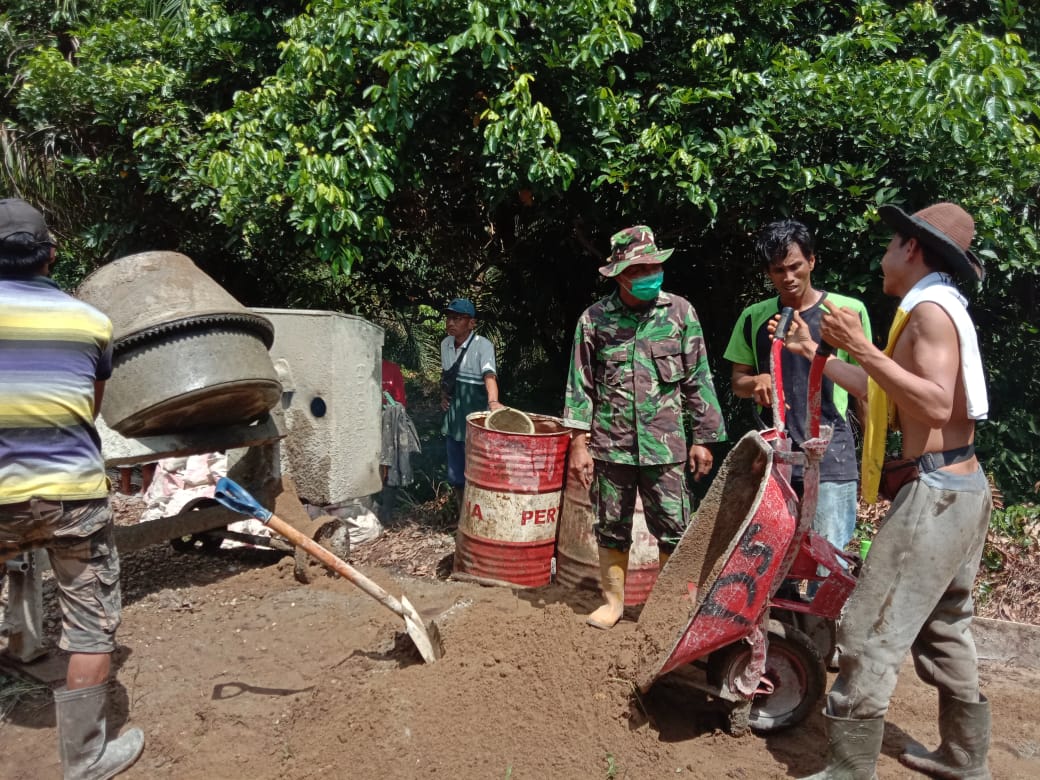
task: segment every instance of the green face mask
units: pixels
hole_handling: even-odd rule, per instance
[[[657,272],[657,273],[641,277],[631,281],[629,289],[630,294],[637,299],[643,301],[650,301],[655,300],[661,289],[663,281],[663,272]]]

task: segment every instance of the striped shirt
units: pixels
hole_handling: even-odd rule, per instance
[[[51,279],[36,277],[29,279],[0,279],[0,505],[20,502],[36,497],[58,501],[102,498],[108,495],[108,484],[94,420],[95,382],[109,379],[112,371],[112,324],[103,313],[61,291]]]

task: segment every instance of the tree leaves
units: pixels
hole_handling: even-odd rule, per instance
[[[81,5],[55,22],[30,0],[12,0],[0,20],[9,35],[4,112],[21,168],[58,178],[70,203],[60,226],[85,266],[142,248],[177,245],[266,303],[281,299],[371,310],[439,303],[464,289],[487,296],[489,318],[511,322],[551,360],[561,358],[573,319],[598,291],[596,269],[614,229],[643,221],[678,251],[668,268],[670,288],[694,298],[711,344],[723,344],[741,303],[766,289],[751,257],[751,237],[762,224],[782,216],[802,217],[818,232],[818,282],[839,291],[867,291],[875,311],[886,312],[875,274],[886,236],[876,209],[891,202],[912,210],[940,199],[958,200],[977,218],[978,247],[992,274],[974,303],[1000,415],[1040,407],[1038,393],[1020,381],[1040,343],[1028,326],[1037,298],[1040,22],[1017,0],[979,16],[983,4],[716,0],[639,3],[598,0],[417,0],[402,5],[363,0],[234,4],[205,0],[113,0]],[[1001,466],[1010,474],[1021,467],[1008,457]],[[42,164],[23,165],[30,151]]]

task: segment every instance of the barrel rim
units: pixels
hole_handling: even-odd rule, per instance
[[[560,427],[560,431],[525,433],[500,431],[489,428],[484,424],[478,423],[478,418],[482,423],[492,413],[488,411],[477,411],[469,414],[466,418],[467,425],[482,429],[486,434],[511,437],[516,436],[539,438],[548,438],[565,436],[569,437],[571,432],[563,423],[562,418],[549,415],[534,413],[526,413],[536,425],[540,421],[546,421],[554,423]]]

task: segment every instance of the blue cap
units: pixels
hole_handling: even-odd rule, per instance
[[[476,312],[474,304],[470,300],[462,298],[456,298],[446,307],[445,312],[452,312],[474,318],[476,317]]]

